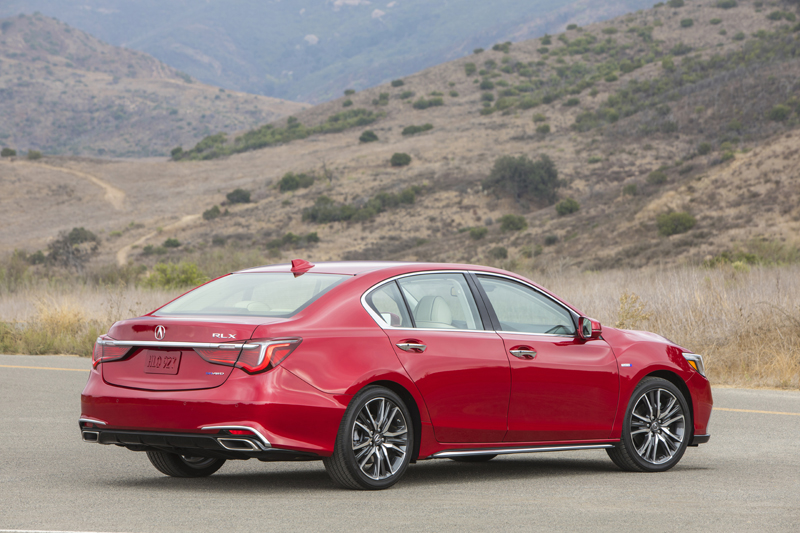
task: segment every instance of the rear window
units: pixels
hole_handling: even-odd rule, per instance
[[[199,316],[218,315],[275,317],[286,318],[295,315],[329,290],[350,276],[307,273],[297,277],[290,273],[243,273],[230,275],[204,285],[166,305],[154,313],[155,316],[176,316],[195,315]]]

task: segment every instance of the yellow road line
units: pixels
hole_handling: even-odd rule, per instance
[[[65,368],[47,367],[29,366],[7,365],[0,365],[0,367],[5,368],[33,369],[48,370],[72,371],[85,372],[90,371],[90,369],[81,369]]]
[[[800,413],[782,412],[769,411],[755,410],[739,409],[725,408],[714,407],[713,410],[716,411],[741,412],[746,413],[769,414],[779,415],[800,416]]]

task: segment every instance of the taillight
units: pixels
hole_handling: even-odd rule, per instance
[[[227,346],[222,344],[217,347],[212,349],[199,348],[195,348],[195,350],[201,358],[210,363],[228,366],[233,366],[240,354],[241,345],[233,345]]]
[[[132,347],[126,346],[116,346],[112,340],[104,339],[102,337],[98,337],[95,344],[92,357],[93,363],[93,367],[97,367],[101,363],[109,362],[123,359],[130,351]]]
[[[302,340],[298,338],[292,339],[284,339],[259,342],[248,342],[243,349],[235,366],[251,374],[263,372],[276,367],[295,350]]]

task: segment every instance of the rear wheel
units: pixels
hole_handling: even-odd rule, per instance
[[[457,462],[470,463],[478,463],[487,462],[491,460],[497,456],[496,454],[491,454],[487,455],[476,455],[456,457],[452,457],[451,459]]]
[[[691,432],[692,422],[687,402],[680,390],[669,381],[655,377],[642,380],[632,394],[626,414],[620,443],[614,449],[607,449],[607,453],[615,464],[624,470],[631,471],[660,472],[668,470],[677,464],[685,452]]]
[[[155,468],[164,474],[173,477],[205,477],[214,473],[224,465],[226,459],[184,456],[177,454],[160,451],[147,451],[148,458]]]
[[[323,462],[330,477],[338,484],[346,488],[362,490],[386,489],[396,483],[403,475],[409,463],[414,440],[410,412],[400,397],[391,390],[377,386],[371,386],[364,389],[355,396],[344,414],[331,457],[324,458]]]

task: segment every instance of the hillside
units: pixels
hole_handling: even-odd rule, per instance
[[[142,51],[204,82],[228,89],[314,103],[337,97],[347,88],[364,89],[466,55],[475,48],[509,40],[516,41],[562,30],[568,22],[589,23],[652,5],[650,0],[448,0],[307,0],[301,3],[257,0],[188,2],[181,0],[6,0],[0,3],[0,17],[38,11],[71,24],[112,44]]]
[[[313,107],[239,138],[213,137],[183,156],[210,160],[117,162],[47,157],[42,164],[8,160],[0,166],[1,187],[17,194],[0,199],[0,241],[6,249],[42,250],[59,231],[82,225],[101,236],[96,264],[190,260],[206,265],[209,272],[246,263],[303,257],[313,261],[344,258],[450,260],[540,268],[573,265],[585,269],[725,260],[748,262],[796,260],[800,233],[799,120],[800,28],[795,3],[738,2],[735,7],[708,0],[678,7],[662,6],[552,36],[491,49],[402,78],[403,84],[388,84]],[[499,156],[550,157],[559,175],[554,200],[575,199],[560,211],[547,195],[514,195],[482,187]],[[309,186],[282,193],[277,183],[289,172],[314,176]],[[240,187],[251,192],[250,203],[230,204],[225,195]],[[330,124],[367,116],[372,123],[339,131]],[[396,151],[411,155],[411,165],[395,167],[388,162]],[[124,192],[124,201],[114,205],[113,194],[89,178]],[[377,134],[377,142],[358,141],[365,128]],[[402,134],[408,126],[420,126],[416,134]]]
[[[0,145],[26,150],[34,149],[53,154],[96,155],[127,157],[164,156],[171,146],[194,143],[211,132],[242,130],[303,109],[305,105],[271,98],[226,91],[196,82],[188,76],[143,53],[112,46],[54,19],[39,15],[0,19]]]

